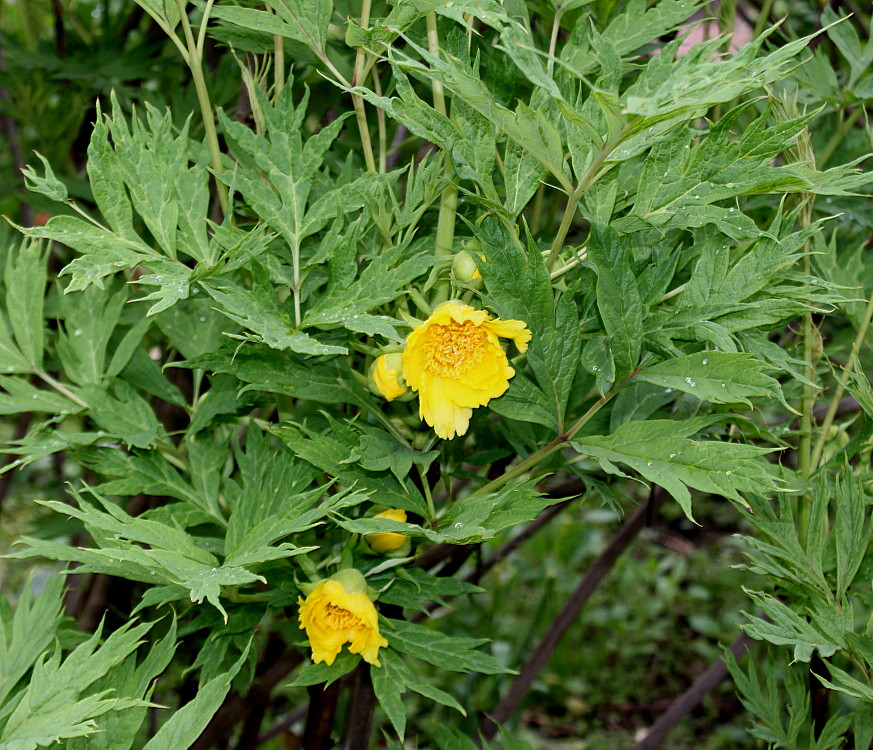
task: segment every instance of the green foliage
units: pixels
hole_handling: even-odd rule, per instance
[[[861,250],[873,230],[863,115],[871,100],[873,48],[862,23],[802,13],[771,29],[765,16],[739,50],[715,34],[689,46],[686,27],[703,2],[615,0],[348,3],[343,0],[183,3],[140,0],[134,10],[88,1],[18,15],[2,35],[13,40],[0,106],[12,155],[40,149],[21,179],[32,195],[1,199],[23,240],[0,235],[0,413],[18,421],[0,432],[6,471],[42,472],[53,455],[68,468],[52,480],[58,491],[31,504],[48,512],[7,557],[57,561],[77,576],[124,582],[95,633],[77,635],[62,618],[58,577],[36,599],[26,586],[15,609],[0,607],[0,743],[5,747],[183,748],[208,735],[211,716],[241,696],[246,725],[231,738],[239,747],[255,742],[276,684],[282,709],[311,689],[305,742],[327,746],[337,704],[353,731],[372,690],[393,735],[442,748],[468,748],[472,729],[511,683],[545,621],[537,614],[507,652],[499,598],[466,555],[502,541],[515,550],[514,530],[568,497],[600,498],[618,512],[663,490],[678,502],[674,522],[709,524],[718,513],[742,523],[751,561],[741,574],[756,610],[742,628],[771,647],[763,684],[755,666],[730,665],[757,737],[780,747],[838,747],[850,730],[864,744],[871,692],[869,463],[873,398],[868,380],[869,262]],[[407,382],[419,367],[421,390],[383,399],[374,369],[381,354],[400,352],[412,331],[423,338],[423,362],[402,361]],[[335,600],[306,633],[298,609],[319,583],[350,568],[360,572],[354,613]],[[571,592],[571,564],[529,560],[523,587],[545,613],[555,592]],[[490,322],[421,326],[448,299],[487,315]],[[825,724],[808,697],[809,671],[840,703]],[[451,600],[491,610],[452,629],[444,610]],[[344,646],[378,621],[380,656]],[[431,428],[434,413],[453,417],[459,436],[441,441]],[[474,259],[482,279],[451,270],[461,249]],[[166,698],[174,713],[145,728],[145,714]],[[846,390],[861,409],[847,421],[834,416]],[[734,32],[737,3],[721,3],[721,32]],[[717,638],[723,631],[698,615],[692,630]],[[336,659],[305,664],[325,643]],[[406,511],[405,522],[374,517],[389,508]],[[321,684],[351,698],[317,697]],[[505,747],[527,746],[503,727]],[[834,402],[815,422],[817,399]],[[16,126],[12,102],[31,118]]]

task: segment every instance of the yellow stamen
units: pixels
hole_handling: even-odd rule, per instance
[[[482,328],[468,321],[460,324],[453,321],[447,325],[433,325],[428,329],[424,343],[425,359],[425,369],[445,378],[457,379],[464,373],[471,369],[483,359],[487,335]]]

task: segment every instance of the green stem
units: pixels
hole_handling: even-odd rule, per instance
[[[812,454],[809,466],[811,473],[818,468],[821,457],[841,399],[845,392],[845,389],[856,363],[873,315],[873,294],[869,299],[860,325],[853,343],[850,357],[844,368],[837,388],[834,393],[824,420],[820,428],[819,436]]]
[[[185,63],[189,66],[189,52],[185,45],[179,38],[162,15],[155,12],[147,3],[142,0],[137,0],[137,4],[143,9],[170,39],[177,48]]]
[[[436,518],[436,513],[431,491],[429,483],[424,469],[420,464],[416,464],[424,491],[429,514],[429,521],[433,522]]]
[[[426,15],[426,20],[428,51],[435,57],[439,57],[439,39],[438,34],[437,21],[435,12],[431,12]],[[435,109],[445,116],[447,111],[443,86],[441,82],[432,78],[432,86],[434,105]]]
[[[554,70],[555,54],[558,36],[560,29],[561,11],[559,8],[556,12],[552,27],[548,57],[547,68],[548,75],[551,76]]]
[[[38,368],[32,367],[32,371],[47,384],[56,390],[56,391],[86,410],[90,410],[90,405],[68,388],[44,371]]]
[[[197,42],[197,54],[202,60],[208,22],[214,2],[214,0],[208,0],[205,6],[204,11],[199,30]]]
[[[274,67],[275,95],[277,99],[280,96],[285,86],[285,68],[284,45],[284,38],[278,35],[274,35]]]
[[[680,294],[687,288],[688,282],[684,282],[672,290],[665,293],[659,301],[659,305],[660,304]]]
[[[836,149],[843,141],[848,132],[852,129],[859,119],[864,113],[864,107],[857,107],[851,115],[841,121],[838,127],[820,155],[816,160],[818,169],[824,169],[824,167],[831,157]]]
[[[213,112],[202,67],[202,53],[194,39],[185,4],[185,0],[176,0],[182,26],[187,46],[188,53],[186,61],[191,72],[201,110],[212,167],[216,175],[220,175],[223,171],[221,155]],[[228,195],[227,188],[220,180],[216,178],[216,187],[223,215],[228,215]],[[201,31],[205,28],[211,6],[207,6],[201,26]]]
[[[753,38],[757,38],[763,31],[768,22],[772,7],[774,3],[774,0],[765,0],[756,22],[753,34]]]
[[[582,248],[571,261],[562,267],[555,270],[550,273],[550,279],[554,280],[579,265],[587,259],[587,248]]]
[[[435,243],[435,254],[439,257],[450,256],[453,252],[458,195],[458,189],[455,180],[455,174],[449,153],[445,153],[444,177],[448,181],[441,195],[438,222]],[[440,52],[436,12],[429,12],[426,17],[428,51],[435,57],[439,57]],[[448,116],[444,90],[441,82],[432,79],[432,89],[434,108],[444,116]],[[448,298],[449,291],[448,283],[440,283],[435,290],[433,301],[435,305]]]
[[[545,183],[541,183],[537,191],[534,199],[530,224],[532,235],[536,235],[540,230],[542,222],[545,187]]]
[[[377,169],[364,106],[364,100],[359,96],[352,94],[353,105],[362,145],[367,170],[372,173],[376,173]],[[363,47],[359,47],[356,54],[352,83],[352,87],[356,87],[362,84],[365,77],[364,68],[367,55]],[[361,14],[361,28],[368,29],[371,7],[371,0],[363,0]]]
[[[613,138],[602,146],[582,177],[576,188],[568,197],[568,201],[557,233],[552,244],[547,261],[547,266],[550,270],[557,260],[577,209],[579,200],[588,188],[601,176],[600,171],[606,159],[623,140],[632,125],[627,123]]]
[[[380,174],[384,174],[387,169],[387,153],[388,149],[387,132],[387,126],[385,112],[381,107],[376,109],[378,132],[379,149],[378,158],[378,170]],[[372,71],[374,90],[377,96],[382,96],[382,90],[380,77],[378,71],[378,66],[374,65]]]
[[[808,482],[813,471],[811,444],[812,438],[813,410],[816,397],[816,389],[812,386],[804,384],[802,396],[798,466],[802,478]],[[814,330],[811,312],[803,316],[802,330],[805,370],[804,374],[809,381],[815,382],[815,365],[813,361],[815,349]],[[811,497],[807,491],[800,499],[798,515],[798,534],[801,543],[805,548],[808,536],[811,513]],[[803,226],[809,226],[812,216],[812,201],[807,197],[803,210],[801,219]],[[808,274],[810,270],[810,259],[808,253],[803,256],[803,271]]]
[[[569,430],[510,469],[500,476],[476,490],[471,495],[478,495],[493,492],[511,480],[531,470],[544,459],[563,448],[596,413],[617,394],[619,390],[638,370],[634,370],[630,375],[597,400],[576,423],[571,426]]]

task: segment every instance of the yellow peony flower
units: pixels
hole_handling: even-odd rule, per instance
[[[395,551],[401,547],[406,543],[407,539],[406,535],[400,533],[390,532],[381,532],[367,535],[365,538],[368,545],[375,553],[380,554]],[[406,511],[401,509],[390,509],[372,516],[376,519],[386,519],[399,522],[406,522],[407,518]]]
[[[379,668],[378,652],[380,648],[387,647],[389,643],[380,635],[376,608],[367,594],[367,585],[362,573],[353,569],[346,569],[317,585],[305,599],[298,599],[300,628],[306,631],[312,652],[312,662],[317,663],[323,662],[331,666],[345,643],[349,643],[349,653],[361,653],[362,659]]]
[[[378,356],[369,370],[371,389],[375,391],[389,402],[407,392],[407,388],[403,380],[401,372],[402,368],[402,355],[398,353],[389,353]]]
[[[515,374],[499,342],[499,337],[512,338],[520,352],[525,352],[532,335],[523,321],[492,319],[487,312],[455,301],[450,301],[439,306],[427,320],[410,334],[402,357],[404,378],[408,386],[419,394],[420,416],[433,428],[440,438],[449,439],[466,433],[473,408],[486,405],[491,399],[501,396],[508,389],[508,382]]]

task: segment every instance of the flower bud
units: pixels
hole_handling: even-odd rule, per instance
[[[455,279],[461,282],[471,282],[482,278],[481,274],[475,261],[468,251],[462,250],[454,256],[452,267],[452,272]]]
[[[404,534],[392,532],[380,532],[367,535],[365,539],[372,551],[378,554],[383,554],[400,549],[408,541],[408,537]],[[405,511],[401,509],[389,509],[373,516],[376,519],[384,519],[398,522],[405,523],[407,519],[407,515]]]
[[[376,395],[382,396],[389,402],[405,394],[408,390],[402,375],[402,354],[398,352],[393,352],[379,355],[370,367],[368,375],[368,384],[371,391]]]

